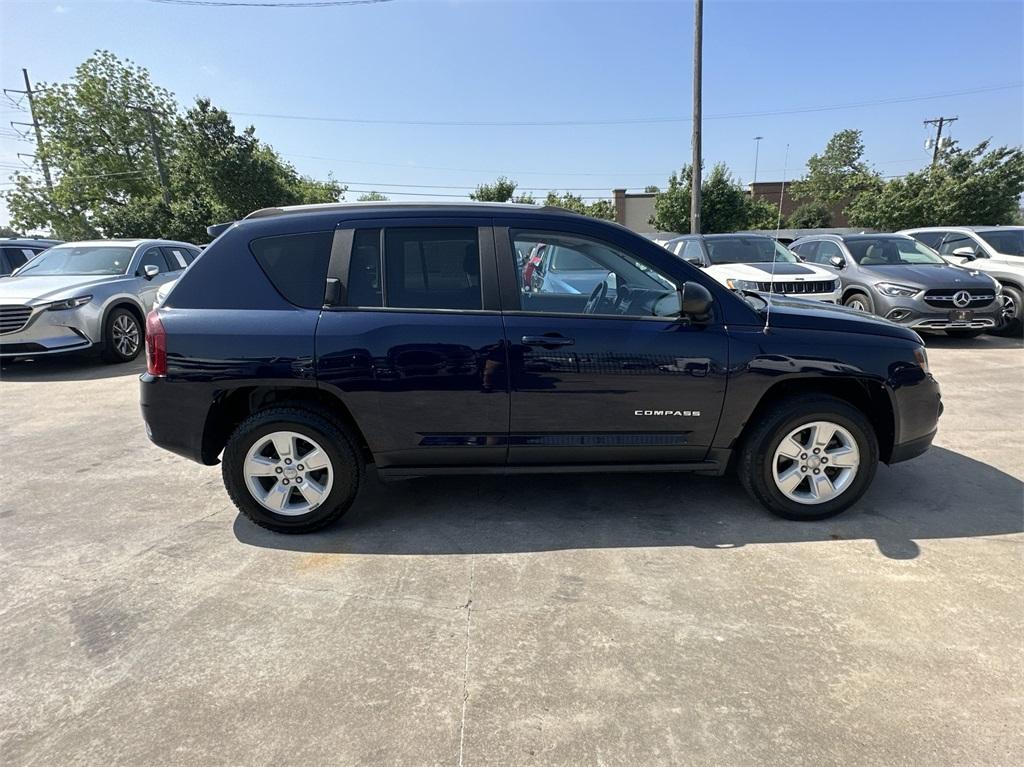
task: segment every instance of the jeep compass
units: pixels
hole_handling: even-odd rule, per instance
[[[837,306],[730,290],[700,269],[621,226],[545,206],[475,203],[455,204],[367,203],[264,209],[232,224],[210,228],[217,238],[181,276],[163,304],[147,320],[147,371],[141,378],[141,405],[149,437],[158,445],[203,464],[221,463],[226,490],[241,512],[258,525],[280,532],[306,532],[334,522],[353,504],[368,463],[385,479],[457,473],[673,472],[734,473],[753,498],[781,517],[821,519],[850,507],[868,488],[879,462],[895,463],[924,453],[934,437],[942,402],[919,335],[906,327]],[[525,282],[520,255],[537,251],[539,245],[586,273],[587,280],[550,280],[542,291]]]

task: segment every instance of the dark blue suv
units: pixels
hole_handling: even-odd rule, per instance
[[[924,346],[915,332],[880,319],[818,303],[734,293],[667,251],[620,226],[553,208],[502,204],[390,204],[372,203],[266,209],[228,227],[186,271],[147,324],[148,372],[141,377],[142,412],[154,443],[205,465],[222,461],[224,482],[233,501],[255,523],[280,532],[307,532],[338,519],[354,501],[367,463],[384,478],[463,473],[682,471],[721,474],[732,468],[748,491],[771,511],[791,519],[819,519],[846,509],[867,489],[879,460],[891,463],[914,457],[929,448],[941,409],[939,389],[928,370]],[[521,263],[541,246],[562,252],[574,275],[542,290],[524,282]]]

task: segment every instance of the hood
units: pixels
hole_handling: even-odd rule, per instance
[[[730,278],[766,282],[772,279],[772,264],[769,262],[745,264],[741,263],[712,265],[704,270],[711,274],[722,279]],[[823,268],[803,263],[776,263],[774,271],[774,280],[781,282],[827,280],[835,280],[836,276]]]
[[[132,278],[126,276],[104,275],[98,276],[90,275],[16,276],[0,280],[0,303],[37,303],[63,299],[89,293],[91,288],[119,281],[128,281]]]
[[[992,287],[992,279],[978,271],[949,264],[934,264],[932,265],[877,265],[861,266],[862,270],[885,281],[909,284],[926,289],[963,287],[968,288]]]
[[[880,317],[863,313],[840,305],[830,304],[807,299],[772,296],[770,326],[815,330],[824,330],[887,336],[924,344],[919,335],[911,329],[891,322]],[[764,309],[759,313],[763,321],[766,313]]]

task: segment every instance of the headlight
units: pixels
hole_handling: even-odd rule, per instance
[[[752,281],[739,279],[727,278],[726,281],[727,287],[733,290],[751,290],[755,291],[759,290],[757,281]]]
[[[920,288],[895,283],[881,282],[875,284],[876,289],[884,295],[895,297],[909,297],[914,295],[919,292]]]
[[[73,309],[89,303],[92,299],[92,295],[85,295],[69,299],[58,301],[43,305],[46,311],[55,311]]]
[[[922,345],[915,348],[914,353],[915,360],[921,368],[925,374],[929,374],[930,370],[926,350]]]

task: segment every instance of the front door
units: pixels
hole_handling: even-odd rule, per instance
[[[654,463],[699,461],[705,458],[717,427],[725,391],[728,341],[720,322],[693,323],[670,313],[679,280],[619,247],[576,232],[495,228],[498,257],[512,261],[511,254],[542,243],[545,256],[541,277],[525,284],[518,269],[515,295],[518,305],[504,312],[505,329],[510,351],[511,393],[509,464]],[[507,303],[513,294],[505,289],[503,299]],[[513,274],[507,267],[501,275]]]

